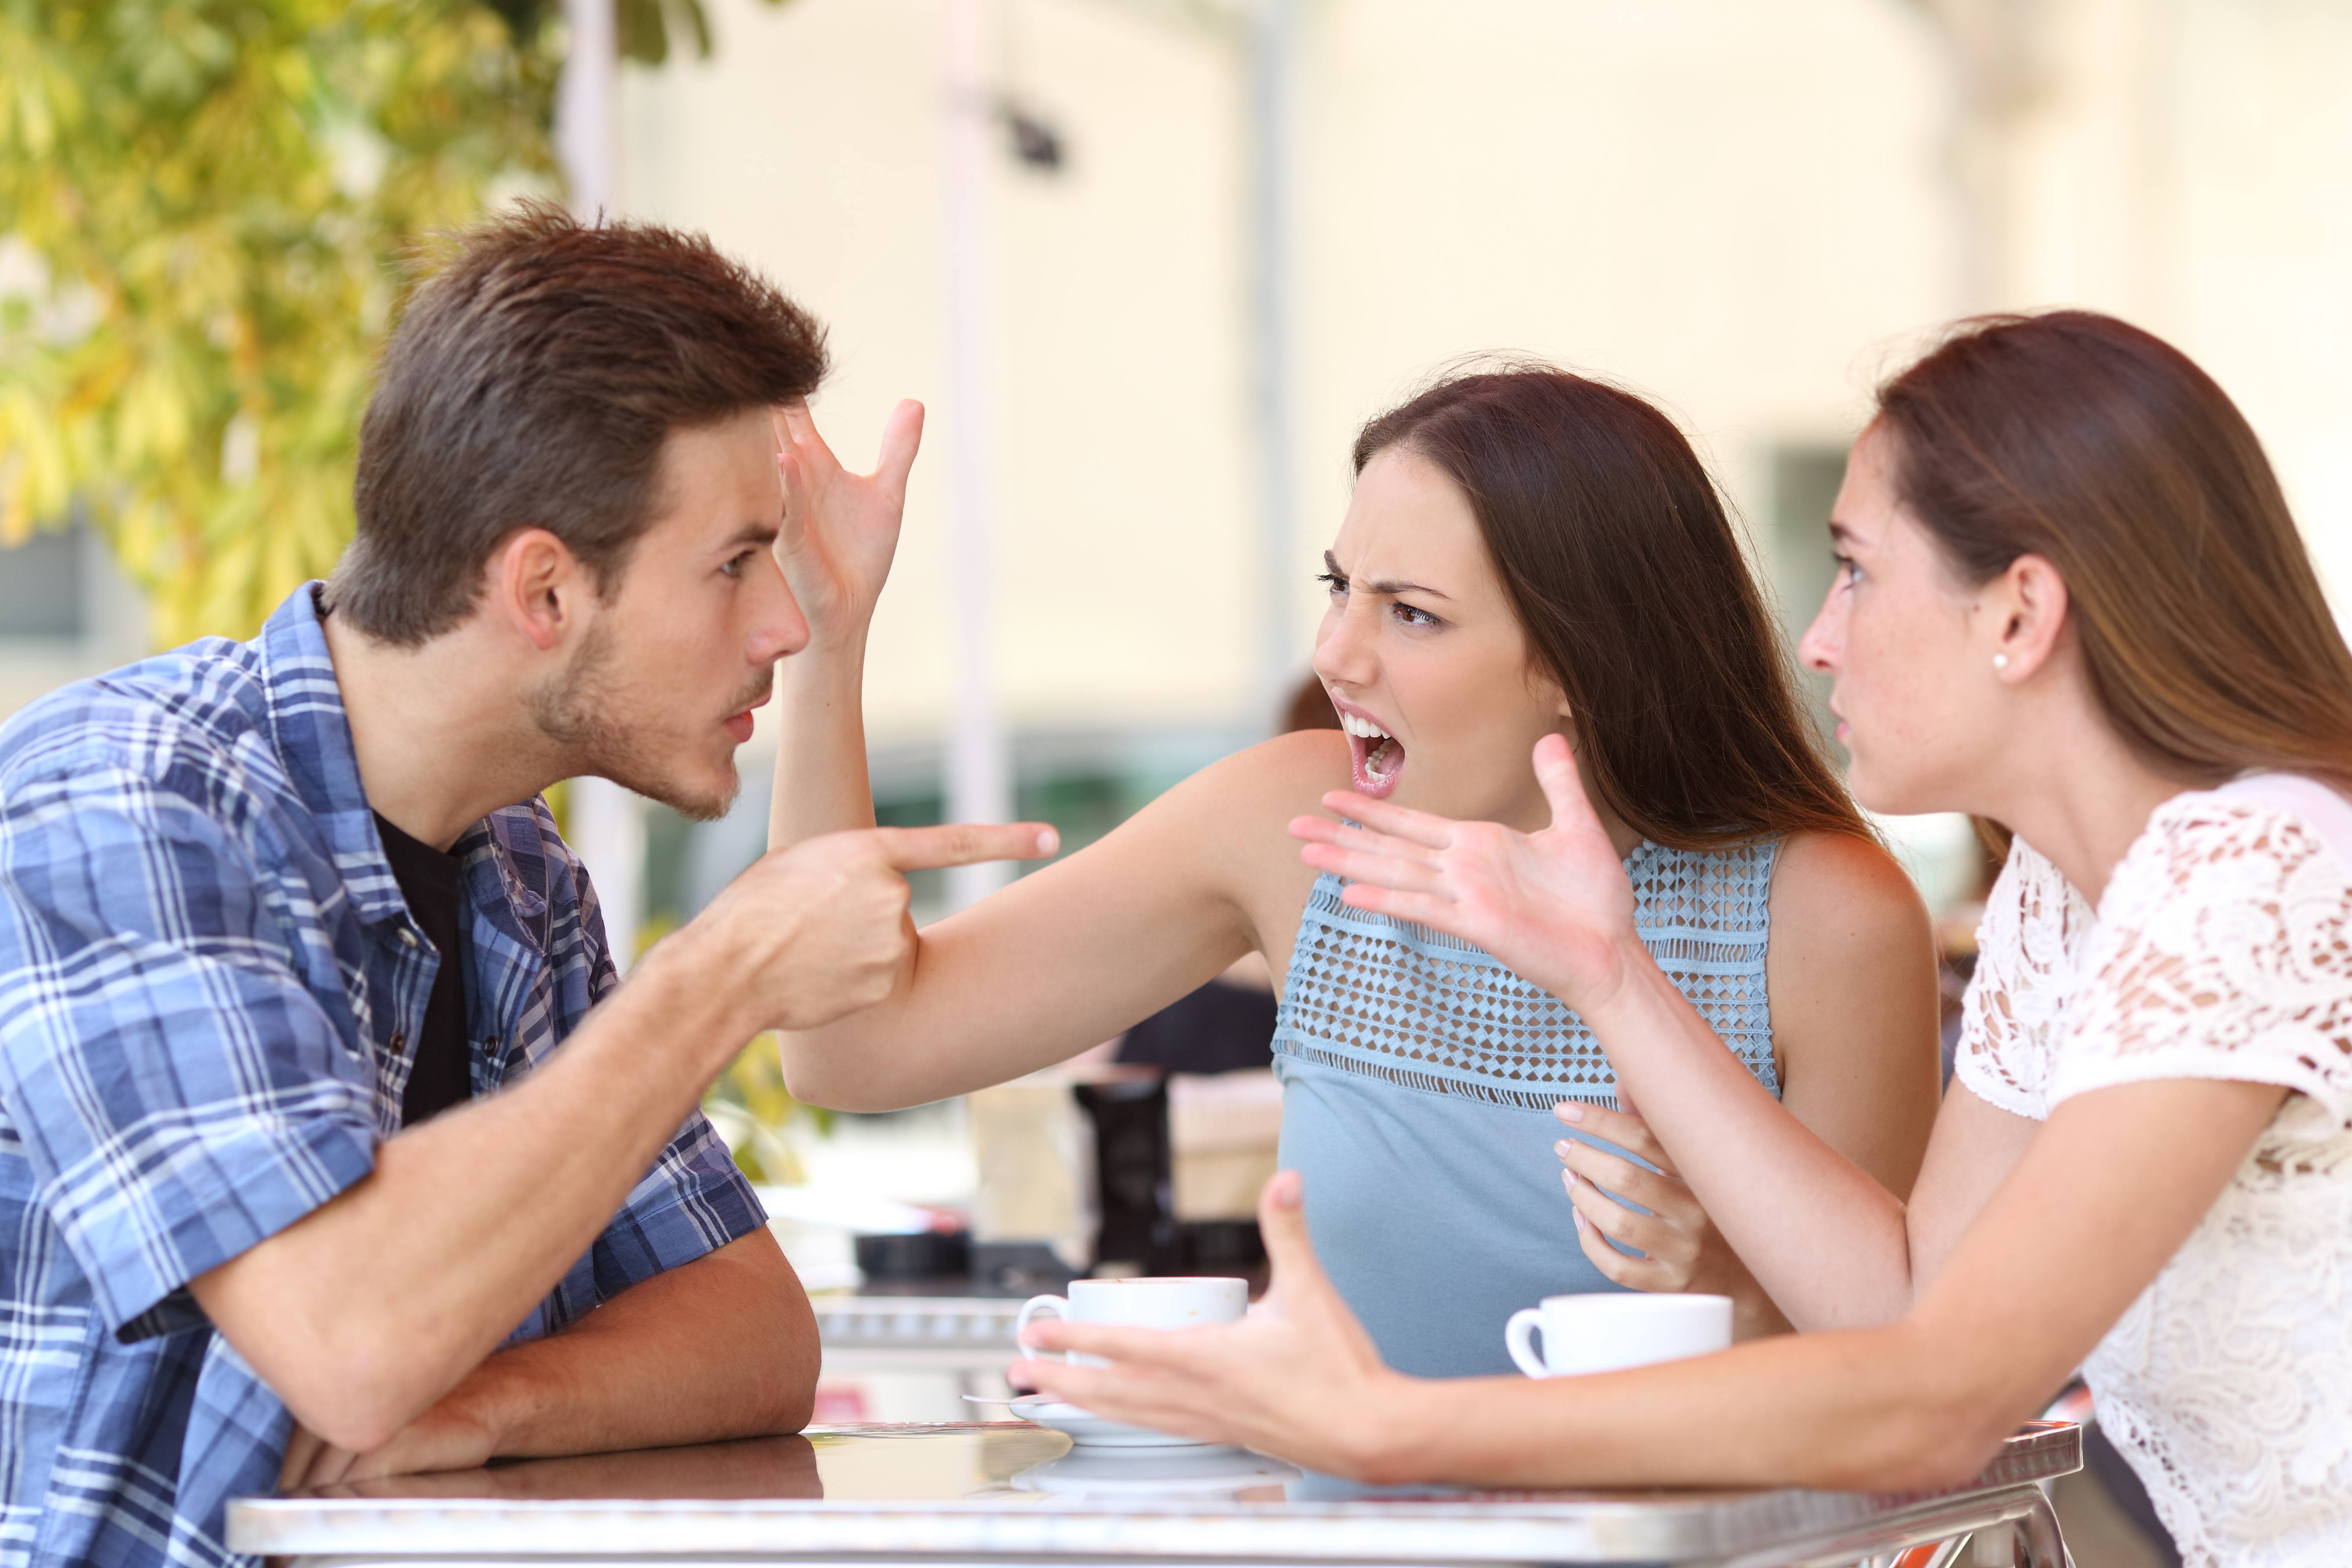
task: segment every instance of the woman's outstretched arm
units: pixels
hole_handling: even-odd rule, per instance
[[[824,1028],[780,1036],[788,1085],[798,1099],[838,1109],[883,1110],[926,1102],[1021,1076],[1095,1046],[1203,983],[1260,942],[1246,890],[1297,880],[1293,919],[1314,874],[1298,866],[1281,826],[1295,808],[1346,773],[1337,736],[1297,736],[1227,759],[1165,794],[1105,839],[923,931],[887,999]],[[772,848],[873,823],[861,700],[866,631],[889,567],[921,421],[920,406],[904,403],[892,417],[874,475],[846,473],[800,407],[779,412],[779,462],[786,500],[778,556],[811,626],[810,644],[779,668],[780,745],[771,819]]]
[[[1015,1364],[1013,1376],[1102,1415],[1207,1440],[1238,1443],[1327,1472],[1370,1481],[1512,1486],[1785,1485],[1891,1489],[1961,1484],[1978,1472],[2007,1435],[2033,1415],[2187,1239],[2241,1165],[2285,1093],[2273,1085],[2174,1079],[2087,1091],[2060,1105],[1905,1319],[1865,1330],[1761,1339],[1717,1354],[1628,1371],[1572,1378],[1420,1381],[1387,1370],[1313,1258],[1295,1172],[1270,1182],[1259,1213],[1276,1273],[1266,1299],[1240,1323],[1171,1332],[1043,1321],[1029,1331],[1033,1347],[1108,1357],[1105,1368],[1037,1358]]]

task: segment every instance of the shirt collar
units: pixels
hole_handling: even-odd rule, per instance
[[[348,718],[323,631],[318,599],[324,584],[314,580],[295,590],[268,618],[256,639],[271,733],[281,763],[303,803],[320,825],[360,920],[368,923],[404,915],[406,907],[381,844],[360,775]]]

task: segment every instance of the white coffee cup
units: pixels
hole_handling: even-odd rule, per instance
[[[1732,1329],[1732,1299],[1718,1295],[1599,1292],[1547,1297],[1538,1308],[1519,1310],[1508,1320],[1504,1339],[1513,1361],[1528,1375],[1538,1378],[1614,1371],[1728,1349]],[[1539,1362],[1529,1340],[1540,1330],[1543,1354]]]
[[[1015,1337],[1026,1354],[1025,1331],[1033,1318],[1049,1311],[1067,1321],[1169,1329],[1238,1321],[1248,1305],[1248,1281],[1240,1278],[1203,1277],[1148,1277],[1074,1280],[1066,1296],[1039,1295],[1024,1302],[1015,1318]],[[1079,1364],[1107,1364],[1098,1358],[1066,1352],[1065,1359]]]

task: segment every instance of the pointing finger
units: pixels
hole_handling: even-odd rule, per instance
[[[887,863],[900,872],[992,861],[1042,858],[1053,855],[1059,847],[1058,831],[1049,825],[1034,823],[1003,825],[960,823],[912,828],[879,828],[872,830],[880,842]]]

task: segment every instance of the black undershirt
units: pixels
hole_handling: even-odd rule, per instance
[[[413,1053],[414,1064],[404,1092],[402,1125],[409,1128],[470,1098],[470,1050],[466,1026],[466,1005],[461,942],[462,910],[458,859],[415,839],[377,814],[375,820],[382,845],[411,914],[441,957]]]

